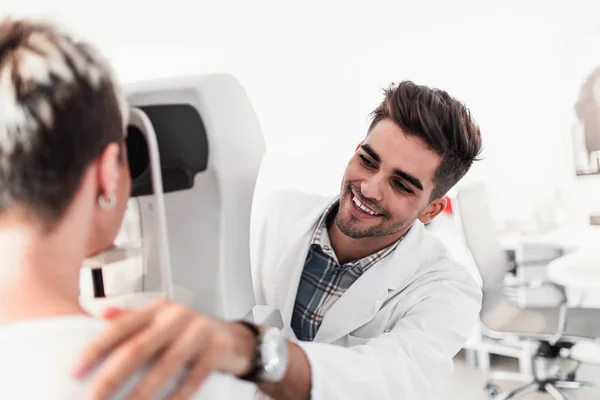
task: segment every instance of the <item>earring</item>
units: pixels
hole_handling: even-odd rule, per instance
[[[105,210],[108,210],[113,208],[116,204],[116,197],[114,193],[113,193],[108,196],[108,200],[104,195],[99,195],[98,199],[98,203],[101,208]]]

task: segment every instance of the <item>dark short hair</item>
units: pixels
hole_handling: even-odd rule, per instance
[[[124,139],[126,105],[119,93],[112,72],[96,50],[88,44],[76,41],[50,24],[28,20],[9,20],[0,23],[0,214],[16,205],[24,206],[49,226],[61,218],[80,186],[84,172],[111,142],[122,144]]]
[[[408,135],[420,138],[434,151],[441,157],[441,161],[436,170],[434,178],[434,188],[430,200],[442,197],[466,174],[480,153],[482,148],[480,130],[465,105],[451,96],[447,92],[414,83],[410,81],[404,81],[398,84],[392,84],[389,88],[384,90],[385,97],[381,104],[371,113],[372,121],[369,128],[369,133],[382,119],[389,119],[397,125]]]

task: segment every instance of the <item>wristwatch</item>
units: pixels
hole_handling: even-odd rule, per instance
[[[252,369],[245,375],[240,377],[240,379],[256,383],[276,383],[282,380],[287,370],[289,357],[288,352],[287,343],[281,332],[278,328],[270,327],[259,327],[246,321],[237,321],[252,331],[258,337],[258,344],[255,358]]]

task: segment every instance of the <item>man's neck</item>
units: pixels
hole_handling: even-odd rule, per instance
[[[373,237],[356,239],[350,237],[344,234],[338,227],[335,221],[335,217],[333,217],[328,224],[327,228],[332,247],[340,263],[342,264],[359,260],[386,248],[394,243],[405,235],[410,228],[410,226],[395,234],[377,237]]]

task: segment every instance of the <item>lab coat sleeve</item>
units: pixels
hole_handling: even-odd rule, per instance
[[[460,279],[432,281],[418,287],[411,296],[416,300],[413,307],[400,318],[390,331],[372,339],[362,345],[347,348],[335,345],[303,342],[298,342],[310,361],[312,382],[311,399],[316,400],[336,399],[357,400],[371,399],[376,400],[397,399],[426,400],[434,398],[433,387],[442,378],[450,376],[453,370],[453,358],[470,336],[477,322],[481,304],[481,290],[466,272],[455,271],[455,275],[463,275]]]

